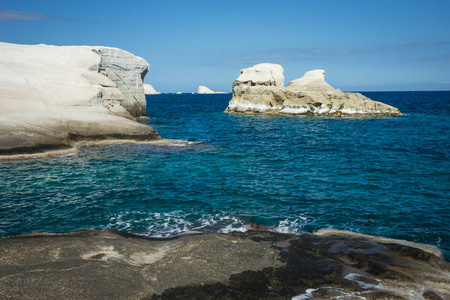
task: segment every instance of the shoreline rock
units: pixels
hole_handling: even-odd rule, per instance
[[[283,87],[284,82],[283,69],[280,65],[272,64],[260,64],[240,71],[240,75],[233,83],[233,96],[225,112],[235,113],[262,114],[307,115],[336,116],[398,116],[402,115],[398,109],[392,106],[372,100],[359,93],[343,92],[330,86],[324,79],[325,70],[314,70],[306,72],[304,76],[288,83],[287,87]]]
[[[78,142],[75,142],[71,148],[64,147],[60,149],[57,148],[53,149],[47,148],[43,149],[39,152],[35,152],[35,149],[25,149],[22,151],[17,151],[17,153],[4,155],[0,155],[0,160],[14,160],[34,158],[57,157],[61,157],[77,155],[81,149],[88,147],[97,147],[113,145],[124,144],[153,145],[164,147],[164,146],[175,147],[188,147],[196,143],[193,143],[188,141],[180,140],[162,139],[164,138],[148,140],[146,139],[143,140],[131,139],[122,139],[82,140]]]
[[[138,123],[135,118],[146,117],[146,104],[142,80],[149,69],[148,62],[124,50],[106,47],[31,45],[0,43],[0,75],[2,79],[0,83],[0,155],[40,153],[55,150],[70,149],[80,140],[130,139],[147,140],[160,139],[159,135],[152,127]]]
[[[407,245],[401,241],[380,239],[375,237],[339,231],[296,235],[262,231],[185,235],[162,239],[155,239],[107,229],[63,234],[32,234],[0,239],[0,298],[66,299],[82,297],[88,299],[162,299],[183,298],[204,299],[210,297],[217,299],[289,299],[309,295],[313,298],[327,299],[334,297],[363,296],[369,299],[387,298],[398,299],[424,298],[429,299],[448,299],[450,295],[450,263],[435,255],[436,248],[430,252],[419,249],[413,244]]]

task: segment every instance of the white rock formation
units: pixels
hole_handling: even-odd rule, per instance
[[[288,82],[287,87],[292,89],[303,90],[331,91],[335,89],[325,82],[325,71],[318,69],[319,70],[314,70],[306,72],[302,78],[296,79],[292,81]]]
[[[0,154],[29,153],[71,147],[78,140],[101,140],[114,138],[147,139],[159,138],[158,134],[153,128],[136,122],[135,117],[147,116],[142,80],[150,67],[146,61],[120,49],[103,47],[30,45],[23,45],[0,43]]]
[[[253,86],[257,85],[270,86],[284,86],[284,70],[279,64],[261,63],[263,64],[258,64],[250,68],[240,70],[240,74],[233,84],[233,86],[238,85],[244,85]]]
[[[199,86],[198,89],[197,94],[229,94],[226,92],[214,92],[214,91],[210,89],[205,86]],[[191,93],[194,94],[196,93]]]
[[[145,84],[143,84],[144,89],[144,93],[147,95],[161,94],[161,93],[156,91],[152,85],[148,84],[143,83]]]
[[[374,101],[358,93],[345,93],[330,86],[324,79],[325,70],[315,70],[306,72],[304,76],[288,83],[286,87],[272,83],[280,82],[284,82],[284,77],[278,73],[278,80],[267,80],[272,71],[265,71],[265,75],[266,80],[262,79],[261,72],[256,72],[255,70],[261,69],[261,65],[265,66],[270,65],[272,70],[283,70],[280,65],[260,64],[248,69],[241,70],[240,76],[233,84],[233,96],[225,112],[248,113],[285,114],[299,114],[316,115],[339,116],[394,116],[401,115],[400,111],[396,108],[383,103]],[[250,75],[254,74],[254,80]],[[265,70],[270,69],[266,67]]]
[[[94,65],[93,69],[101,73],[103,72],[113,82],[123,95],[123,100],[121,100],[121,104],[132,116],[137,118],[142,117],[147,117],[146,108],[146,101],[143,89],[143,79],[148,71],[149,69],[149,64],[143,59],[123,50],[117,48],[103,47],[87,47],[92,49],[95,53],[99,54],[101,58],[97,68]]]
[[[200,94],[214,94],[215,92],[207,87],[205,86],[199,86],[198,89],[197,93]]]

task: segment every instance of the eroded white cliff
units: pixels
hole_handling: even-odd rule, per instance
[[[335,89],[326,82],[324,76],[325,70],[314,70],[306,72],[304,76],[288,83],[287,87],[283,87],[284,79],[282,66],[271,64],[260,64],[250,68],[241,70],[239,77],[233,83],[233,96],[225,112],[248,113],[283,114],[296,114],[338,116],[392,116],[401,115],[400,111],[396,108],[386,104],[372,100],[358,93],[345,93],[338,89]]]
[[[135,118],[146,116],[146,108],[142,79],[148,71],[149,65],[144,59],[136,57],[130,53],[116,48],[75,46],[23,45],[0,43],[0,154],[36,152],[45,150],[70,147],[78,140],[121,138],[152,139],[159,138],[158,134],[153,128],[136,122]]]

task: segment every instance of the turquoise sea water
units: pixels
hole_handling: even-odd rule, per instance
[[[76,156],[8,161],[0,161],[0,237],[32,232],[69,232],[87,229],[111,228],[145,235],[166,236],[190,230],[217,231],[246,230],[251,223],[273,226],[277,231],[294,233],[311,232],[324,228],[334,228],[436,245],[442,249],[448,258],[450,253],[450,92],[367,92],[366,96],[398,107],[405,115],[401,117],[359,118],[338,118],[295,116],[235,115],[223,113],[232,95],[147,95],[149,121],[144,121],[151,125],[165,138],[192,141],[188,146],[120,145],[85,148]]]

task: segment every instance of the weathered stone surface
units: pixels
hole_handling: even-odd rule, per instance
[[[162,93],[156,91],[152,85],[148,84],[143,83],[145,84],[143,84],[144,89],[144,93],[147,95],[160,94]]]
[[[325,71],[318,69],[319,70],[314,70],[306,72],[303,77],[294,80],[287,83],[287,87],[292,89],[305,90],[331,91],[334,91],[335,89],[325,82]]]
[[[233,84],[233,96],[225,112],[246,113],[287,114],[322,115],[327,116],[396,116],[401,115],[400,111],[396,108],[386,104],[372,100],[359,93],[345,93],[330,86],[324,79],[325,70],[314,70],[305,73],[304,77],[289,82],[286,87],[264,83],[258,76],[250,72],[246,72],[245,81],[241,80],[242,73]],[[250,78],[255,75],[255,82]]]
[[[284,86],[284,70],[281,66],[277,64],[264,63],[262,64],[258,64],[252,67],[240,70],[240,74],[238,78],[233,82],[233,87],[242,85],[251,86],[261,85],[264,86]]]
[[[148,64],[142,59],[120,49],[101,47],[71,46],[62,47],[43,45],[21,45],[0,43],[0,155],[38,152],[72,147],[76,140],[100,140],[113,138],[150,139],[160,138],[158,134],[153,128],[136,122],[135,118],[145,115],[145,98],[142,85],[142,79],[148,69]]]
[[[368,299],[422,299],[448,299],[450,295],[450,264],[434,254],[440,253],[426,247],[422,250],[394,240],[385,240],[367,236],[336,231],[316,234],[292,235],[263,231],[251,231],[244,233],[186,235],[168,239],[150,239],[110,230],[102,230],[59,235],[38,234],[0,239],[0,299],[143,299],[285,299],[308,294],[314,299],[328,299],[334,297],[364,296]]]
[[[118,90],[123,93],[123,99],[120,104],[135,118],[143,117],[147,117],[146,108],[146,103],[143,85],[143,80],[149,69],[149,64],[143,59],[123,50],[117,48],[93,46],[92,51],[99,54],[101,58],[98,67],[93,68],[100,73],[104,72],[107,78],[113,81]]]

